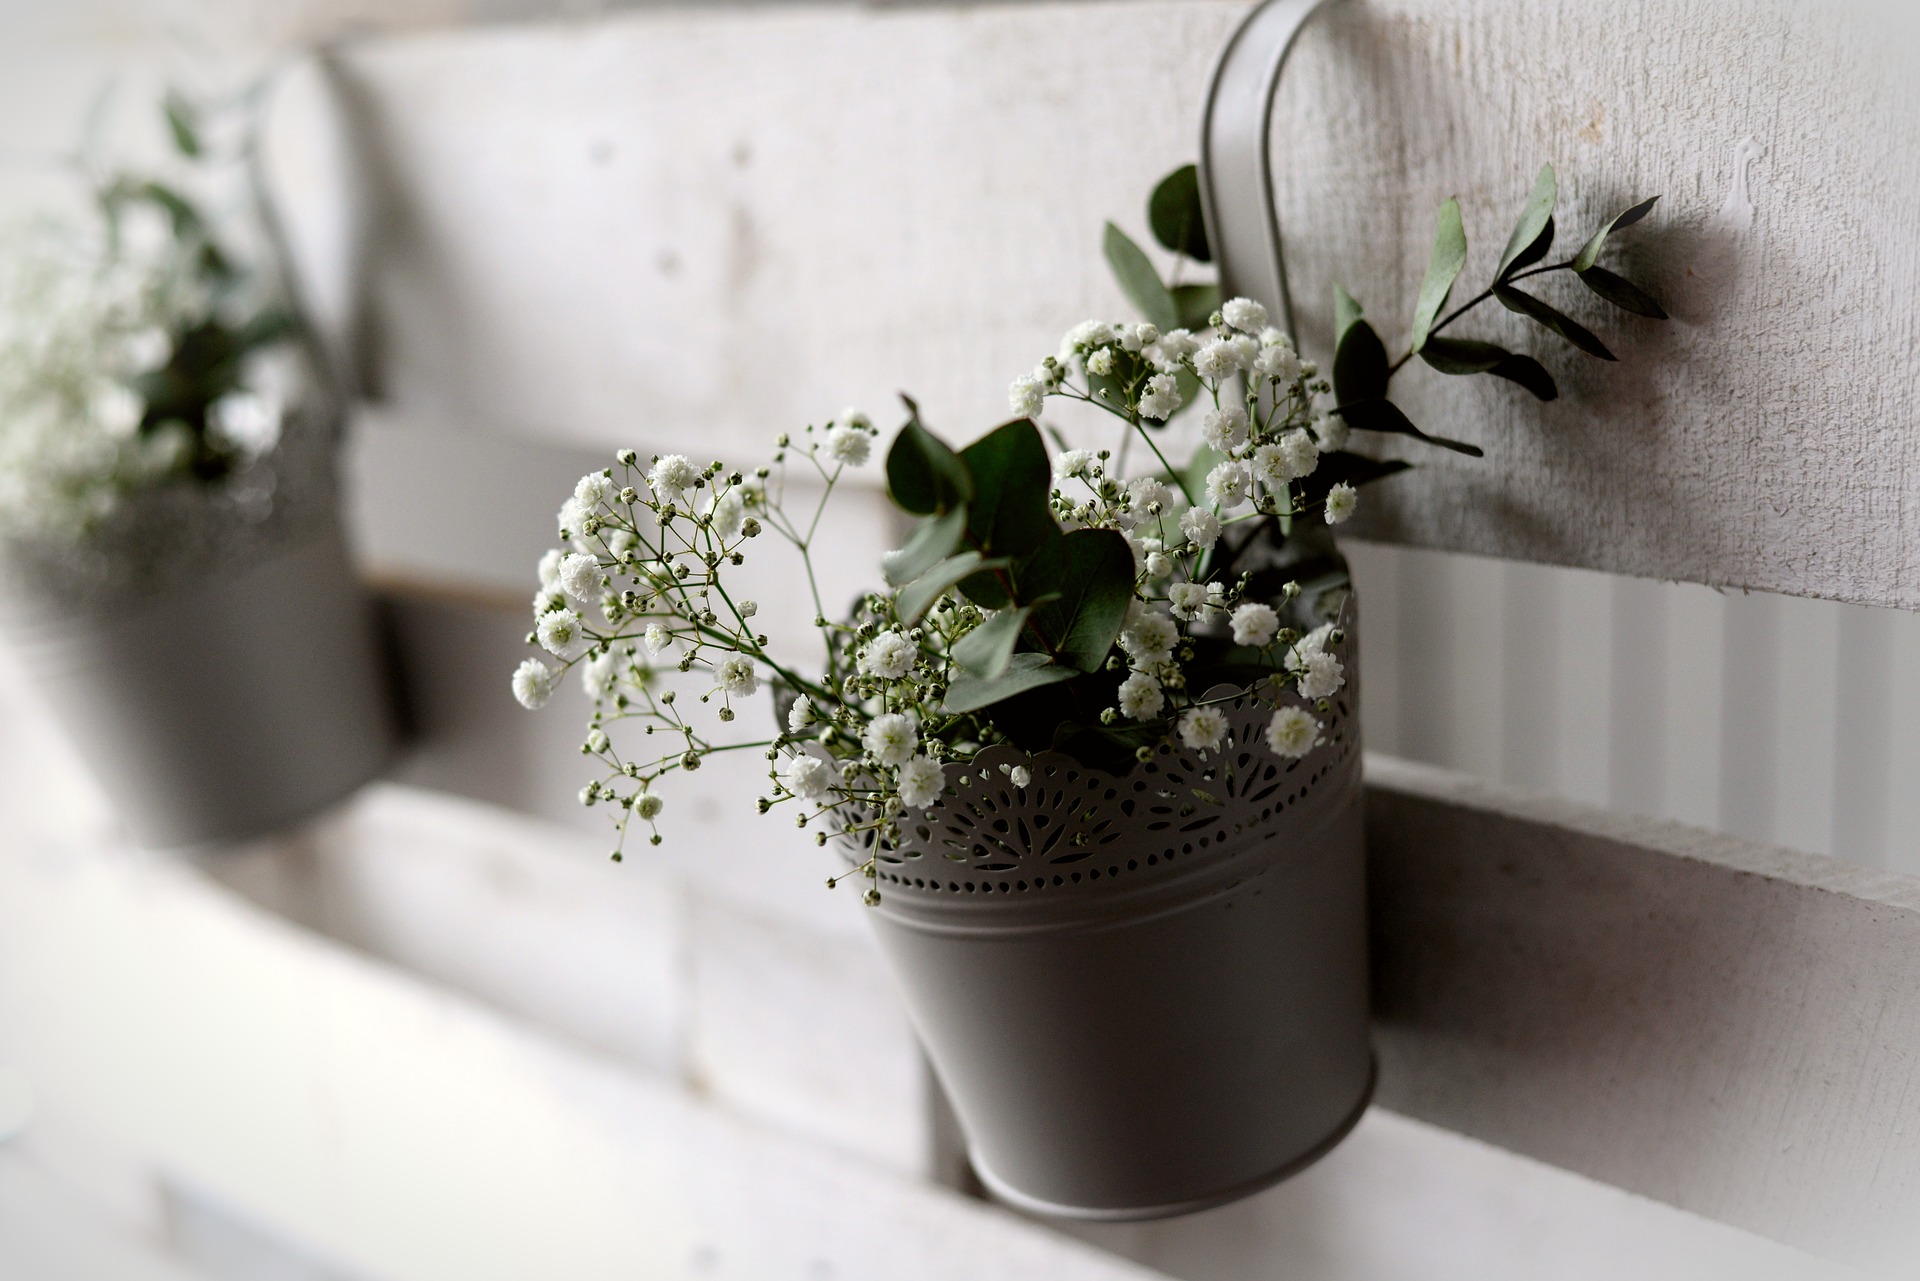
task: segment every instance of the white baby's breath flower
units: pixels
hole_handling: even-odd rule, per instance
[[[924,809],[936,802],[944,789],[945,782],[943,769],[939,763],[926,756],[915,756],[900,767],[898,782],[899,797],[903,806],[913,809]]]
[[[844,423],[831,429],[827,434],[825,451],[830,461],[843,466],[858,467],[864,466],[870,456],[873,438],[866,429]]]
[[[604,472],[593,472],[585,475],[577,482],[573,498],[590,512],[607,501],[614,493],[616,488],[610,478]]]
[[[1257,301],[1244,297],[1236,297],[1225,302],[1220,311],[1227,325],[1248,334],[1256,334],[1266,326],[1268,317],[1266,308]]]
[[[1279,442],[1290,479],[1298,479],[1311,474],[1318,467],[1319,449],[1307,431],[1296,429],[1284,433]]]
[[[749,697],[757,691],[757,677],[752,660],[747,655],[735,653],[724,656],[715,667],[716,678],[720,689],[729,697]]]
[[[1211,548],[1220,536],[1222,528],[1220,521],[1210,512],[1198,507],[1190,509],[1181,517],[1180,526],[1184,534],[1198,549],[1205,550]]]
[[[1166,365],[1177,365],[1193,356],[1200,344],[1185,328],[1178,328],[1161,335],[1148,349],[1149,356]]]
[[[1180,408],[1181,400],[1177,380],[1173,374],[1159,373],[1149,379],[1139,402],[1139,411],[1144,418],[1156,421],[1166,421]]]
[[[1013,786],[1023,788],[1029,785],[1031,781],[1031,772],[1027,766],[1013,766],[1008,773],[1009,780]]]
[[[1018,418],[1035,419],[1042,413],[1047,388],[1043,380],[1031,373],[1014,378],[1009,390],[1009,403],[1012,413]]]
[[[1143,351],[1158,341],[1160,336],[1158,328],[1154,324],[1142,322],[1134,325],[1128,333],[1123,343],[1129,351],[1139,352]]]
[[[833,771],[827,762],[809,755],[799,754],[786,759],[781,771],[781,784],[793,795],[803,800],[813,801],[825,796],[833,787]]]
[[[543,615],[551,611],[569,608],[568,599],[564,593],[558,590],[543,589],[532,598],[533,613],[536,621]]]
[[[556,521],[560,536],[564,538],[577,539],[583,536],[584,523],[590,513],[577,499],[569,498],[564,502],[557,515]]]
[[[1318,722],[1305,710],[1297,706],[1279,708],[1274,714],[1265,733],[1267,744],[1276,754],[1290,758],[1304,757],[1318,742],[1320,730]]]
[[[581,689],[591,699],[598,701],[611,695],[618,680],[618,667],[624,658],[630,658],[630,654],[623,656],[618,651],[610,650],[587,661],[581,668]]]
[[[1231,617],[1232,637],[1236,645],[1264,648],[1273,640],[1279,625],[1278,615],[1272,607],[1264,603],[1246,602],[1237,607]]]
[[[1315,651],[1296,656],[1297,664],[1289,663],[1295,673],[1295,684],[1302,697],[1312,700],[1330,697],[1344,685],[1344,667],[1334,655],[1321,651]]]
[[[1117,695],[1120,710],[1126,716],[1135,720],[1145,720],[1156,716],[1164,705],[1164,696],[1158,682],[1145,673],[1135,671],[1120,684]]]
[[[1190,622],[1202,622],[1211,618],[1215,608],[1207,585],[1188,582],[1172,584],[1169,589],[1171,612],[1174,617]]]
[[[647,475],[647,482],[657,501],[664,504],[675,504],[681,501],[685,493],[699,476],[699,472],[684,455],[670,454],[661,457],[654,462]]]
[[[1247,442],[1249,422],[1245,408],[1238,404],[1230,403],[1205,415],[1202,425],[1202,437],[1210,447],[1223,454],[1232,454]]]
[[[583,603],[596,600],[605,581],[595,557],[589,555],[577,553],[565,557],[560,566],[558,577],[559,585],[566,594]]]
[[[858,665],[861,673],[890,680],[902,679],[911,671],[917,656],[916,648],[910,640],[897,631],[889,630],[874,637],[860,654]]]
[[[635,800],[634,811],[640,819],[651,822],[663,811],[664,803],[661,797],[651,792],[644,792]]]
[[[1293,344],[1291,338],[1283,331],[1275,327],[1269,326],[1261,331],[1258,336],[1263,347],[1283,347],[1289,350],[1293,350]]]
[[[787,722],[790,732],[799,733],[815,723],[817,716],[814,706],[809,697],[802,695],[795,699],[788,712]]]
[[[873,759],[884,765],[897,767],[903,765],[913,756],[918,745],[917,721],[904,713],[890,713],[878,717],[869,724],[862,737],[862,747]]]
[[[1209,502],[1223,511],[1230,511],[1245,504],[1251,494],[1251,474],[1246,462],[1226,461],[1215,466],[1209,473],[1206,480],[1206,493]]]
[[[1223,339],[1213,339],[1200,348],[1193,357],[1193,365],[1197,374],[1209,383],[1216,383],[1240,372],[1242,365],[1239,352],[1230,341]]]
[[[1063,480],[1088,476],[1095,461],[1095,456],[1091,451],[1076,449],[1061,452],[1054,460],[1054,474],[1057,479]]]
[[[1173,490],[1155,477],[1139,477],[1127,482],[1128,507],[1131,514],[1138,520],[1147,520],[1154,514],[1152,509],[1157,505],[1163,513],[1173,504]]]
[[[536,626],[536,639],[541,646],[557,657],[573,658],[588,644],[579,615],[571,609],[561,609],[542,614]]]
[[[551,549],[544,553],[538,565],[539,582],[544,590],[551,592],[560,591],[560,567],[566,555],[562,550]]]
[[[1340,482],[1330,487],[1325,502],[1324,517],[1327,524],[1333,525],[1342,523],[1352,516],[1357,506],[1357,492],[1351,484]]]
[[[1294,654],[1303,656],[1308,653],[1324,651],[1331,640],[1332,635],[1336,628],[1334,623],[1329,622],[1316,627],[1294,645]]]
[[[1300,361],[1291,348],[1278,345],[1264,346],[1253,361],[1253,372],[1270,380],[1285,384],[1291,384],[1299,377],[1301,369]]]
[[[262,394],[244,390],[228,393],[209,407],[209,424],[218,435],[256,457],[269,451],[280,437],[283,418],[282,408],[276,399]]]
[[[1172,573],[1173,567],[1171,559],[1162,551],[1153,551],[1146,555],[1143,570],[1145,577],[1150,581],[1158,581],[1166,578]]]
[[[1251,370],[1262,349],[1258,339],[1250,334],[1236,333],[1224,339],[1231,347],[1239,367],[1244,370]]]
[[[1149,666],[1170,660],[1178,638],[1178,629],[1172,618],[1161,612],[1144,613],[1138,620],[1123,630],[1119,638],[1122,648],[1140,666]]]
[[[672,633],[666,625],[658,621],[648,624],[643,636],[644,642],[650,652],[657,655],[664,651],[672,642]]]
[[[708,514],[712,533],[723,542],[730,542],[740,535],[745,519],[745,502],[737,490],[730,490],[726,494],[715,499]]]
[[[511,686],[514,697],[522,706],[531,710],[544,706],[550,699],[556,679],[556,673],[537,658],[530,658],[523,661],[513,674]]]
[[[1344,449],[1349,439],[1349,427],[1345,419],[1339,413],[1327,412],[1316,416],[1312,424],[1312,431],[1318,447],[1324,452],[1332,452]]]
[[[1227,723],[1224,715],[1217,707],[1206,706],[1189,709],[1179,721],[1179,733],[1182,741],[1188,748],[1198,751],[1213,751],[1219,749],[1226,737]]]
[[[1087,372],[1092,375],[1099,376],[1111,375],[1114,368],[1114,356],[1111,347],[1102,347],[1090,353],[1085,362]]]
[[[739,614],[742,619],[754,617],[758,612],[759,607],[756,601],[749,598],[740,601],[737,608]]]

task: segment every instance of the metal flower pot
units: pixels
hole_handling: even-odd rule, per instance
[[[346,795],[384,769],[397,743],[390,697],[366,594],[352,573],[339,523],[329,514],[264,555],[175,582],[152,594],[129,593],[132,602],[65,603],[40,592],[12,597],[5,630],[134,837],[145,846],[169,848],[248,838],[292,824]]]
[[[1234,1200],[1284,1178],[1324,1154],[1356,1123],[1371,1095],[1359,738],[1352,685],[1337,695],[1319,746],[1298,761],[1279,758],[1262,741],[1269,713],[1247,697],[1229,706],[1229,744],[1206,757],[1170,747],[1122,777],[1091,769],[1058,752],[1031,758],[996,746],[966,767],[948,765],[949,794],[904,830],[902,847],[878,864],[873,922],[912,1019],[968,1137],[975,1171],[997,1196],[1023,1209],[1067,1218],[1121,1220],[1177,1215]],[[1017,788],[999,766],[1028,763],[1032,780]]]

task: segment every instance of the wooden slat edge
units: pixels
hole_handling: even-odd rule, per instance
[[[1910,880],[1666,823],[1609,813],[1405,762],[1370,758],[1368,813],[1376,1010],[1384,1105],[1509,1149],[1835,1259],[1887,1264],[1920,1242],[1920,886]]]

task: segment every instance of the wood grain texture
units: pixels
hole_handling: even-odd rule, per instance
[[[1370,758],[1368,819],[1382,1105],[1828,1257],[1871,1265],[1912,1260],[1920,1228],[1920,883],[1812,856],[1545,799],[1390,758]]]
[[[1004,416],[1004,388],[1081,316],[1126,311],[1099,258],[1100,223],[1111,216],[1144,240],[1142,197],[1155,176],[1192,155],[1208,61],[1245,6],[1204,0],[896,10],[841,8],[649,13],[589,24],[436,34],[352,45],[289,93],[274,136],[311,274],[361,354],[368,387],[404,415],[598,444],[683,445],[757,457],[771,435],[858,403],[889,418],[896,389],[918,393],[937,426],[966,439]],[[1920,607],[1920,456],[1910,305],[1920,268],[1920,179],[1912,98],[1894,40],[1859,10],[1780,0],[1728,8],[1715,0],[1506,5],[1480,0],[1348,0],[1310,25],[1281,90],[1275,132],[1282,212],[1307,346],[1325,349],[1332,282],[1346,281],[1399,343],[1440,199],[1460,196],[1474,251],[1465,280],[1483,278],[1539,163],[1554,160],[1565,177],[1562,244],[1636,195],[1663,194],[1659,215],[1621,239],[1622,262],[1670,303],[1673,325],[1617,317],[1568,281],[1546,292],[1599,327],[1623,358],[1616,366],[1551,351],[1566,395],[1540,407],[1512,388],[1409,369],[1402,394],[1418,421],[1487,446],[1485,463],[1422,452],[1422,471],[1378,491],[1360,528],[1392,541],[1867,603]],[[1461,330],[1545,352],[1550,343],[1498,307]],[[1751,220],[1727,209],[1737,145],[1750,138],[1766,149],[1751,171]],[[314,142],[330,95],[348,160]],[[339,212],[339,172],[360,175],[358,215]],[[359,288],[338,283],[357,260]]]

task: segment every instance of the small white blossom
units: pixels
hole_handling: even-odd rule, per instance
[[[1296,673],[1295,684],[1302,697],[1312,700],[1330,697],[1344,685],[1344,667],[1335,656],[1320,650],[1296,656],[1297,666],[1290,663]]]
[[[1272,345],[1263,347],[1253,362],[1253,371],[1266,378],[1284,384],[1290,384],[1299,378],[1301,367],[1300,361],[1290,347]]]
[[[1149,519],[1153,513],[1150,509],[1157,504],[1163,512],[1171,506],[1174,492],[1164,483],[1154,477],[1138,477],[1128,482],[1127,489],[1129,511],[1137,520]]]
[[[1193,708],[1184,714],[1179,723],[1179,731],[1182,741],[1188,748],[1198,751],[1217,751],[1224,741],[1227,731],[1227,722],[1222,712],[1217,707],[1207,706]]]
[[[555,592],[560,590],[560,567],[566,554],[559,549],[549,549],[542,557],[538,566],[538,575],[541,586],[546,592]]]
[[[1141,352],[1159,341],[1160,335],[1156,326],[1150,323],[1141,322],[1133,326],[1122,341],[1128,351]]]
[[[1173,374],[1159,372],[1149,379],[1139,402],[1139,411],[1143,417],[1156,421],[1166,421],[1177,411],[1182,403],[1177,380]]]
[[[1029,373],[1014,379],[1009,390],[1009,405],[1015,417],[1033,419],[1041,414],[1047,389],[1043,379]]]
[[[1059,354],[1059,360],[1064,364],[1071,363],[1085,349],[1097,347],[1112,342],[1114,335],[1112,327],[1104,322],[1088,320],[1074,327],[1064,336]]]
[[[276,398],[248,391],[235,391],[221,397],[210,406],[208,412],[209,425],[217,434],[256,457],[269,451],[280,438],[284,411]],[[130,416],[135,426],[146,409],[136,396],[127,393],[121,396],[111,396],[102,403],[96,400],[95,411],[102,414],[104,426],[112,433]]]
[[[545,613],[555,610],[568,608],[568,599],[562,591],[543,589],[533,598],[533,612],[536,620]]]
[[[560,609],[543,614],[536,625],[536,638],[539,644],[551,653],[562,658],[572,658],[585,647],[587,640],[582,629],[580,616],[572,609]]]
[[[749,697],[757,691],[757,676],[751,659],[743,654],[733,653],[721,659],[714,669],[720,689],[730,697]]]
[[[1009,772],[1009,780],[1013,786],[1023,788],[1029,785],[1031,778],[1030,770],[1025,766],[1013,766]]]
[[[745,520],[745,505],[742,497],[737,490],[730,490],[723,496],[716,498],[708,514],[712,533],[723,542],[730,542],[739,536]]]
[[[877,717],[867,728],[862,737],[862,746],[872,758],[884,765],[897,767],[903,765],[913,756],[918,745],[917,722],[907,714],[891,713]]]
[[[1295,644],[1294,653],[1300,655],[1324,650],[1331,640],[1332,634],[1336,629],[1334,623],[1329,622],[1316,627]]]
[[[1233,349],[1235,359],[1241,369],[1251,370],[1262,349],[1258,339],[1250,334],[1235,334],[1223,340]]]
[[[1182,516],[1180,523],[1182,531],[1197,548],[1204,550],[1211,548],[1220,536],[1222,528],[1221,523],[1212,513],[1200,508],[1192,508]]]
[[[1293,344],[1291,339],[1284,331],[1270,326],[1260,331],[1259,338],[1263,347],[1283,347],[1289,350],[1293,350]]]
[[[1297,758],[1305,756],[1319,741],[1320,725],[1310,714],[1298,706],[1288,706],[1275,711],[1265,735],[1268,746],[1276,753],[1284,757]]]
[[[644,633],[644,642],[650,652],[657,655],[666,649],[672,642],[672,633],[666,625],[656,621],[648,625]]]
[[[759,606],[753,599],[743,599],[738,606],[738,612],[741,618],[751,618],[758,613]]]
[[[1163,613],[1154,612],[1142,615],[1139,620],[1123,630],[1119,639],[1122,647],[1136,663],[1145,666],[1161,663],[1170,659],[1178,639],[1178,629],[1172,618]]]
[[[1118,690],[1118,700],[1121,713],[1134,720],[1145,720],[1157,716],[1164,704],[1164,696],[1158,682],[1144,672],[1134,672],[1121,683]]]
[[[858,662],[859,670],[864,674],[890,680],[902,679],[911,671],[917,656],[916,648],[910,640],[897,631],[889,630],[874,637],[862,652]]]
[[[781,769],[781,784],[794,796],[807,801],[818,800],[829,792],[833,785],[833,771],[827,762],[809,755],[801,754],[790,757]]]
[[[898,782],[899,797],[903,806],[913,809],[924,809],[936,802],[944,789],[945,781],[941,765],[927,756],[915,756],[900,767]]]
[[[1278,615],[1272,607],[1264,603],[1248,602],[1237,607],[1231,617],[1232,637],[1236,645],[1264,648],[1273,640],[1279,625]]]
[[[1318,467],[1319,449],[1306,431],[1295,429],[1284,434],[1279,442],[1290,478],[1297,479],[1311,474]]]
[[[1095,461],[1095,455],[1090,451],[1077,449],[1064,451],[1055,458],[1054,465],[1054,474],[1057,479],[1063,480],[1087,476]]]
[[[831,461],[842,466],[861,467],[869,460],[873,438],[869,432],[857,426],[842,424],[829,431],[826,438],[825,452]]]
[[[560,586],[568,595],[581,602],[591,602],[597,598],[605,581],[595,558],[590,555],[576,553],[568,556],[561,563],[558,577]]]
[[[1245,504],[1251,495],[1251,474],[1246,462],[1228,461],[1216,465],[1209,473],[1206,480],[1207,500],[1222,511],[1230,511]]]
[[[1229,340],[1215,339],[1203,345],[1193,357],[1193,366],[1199,376],[1210,383],[1219,382],[1241,371],[1242,365],[1239,351]]]
[[[557,527],[561,537],[577,539],[583,536],[584,523],[590,512],[575,499],[570,498],[563,503],[557,517]]]
[[[1248,416],[1243,406],[1230,403],[1222,408],[1210,412],[1203,418],[1202,435],[1207,444],[1220,453],[1232,454],[1245,445],[1248,437]]]
[[[1097,376],[1106,376],[1112,374],[1114,367],[1114,357],[1112,349],[1108,347],[1102,347],[1089,354],[1085,362],[1086,369],[1089,374]]]
[[[652,465],[647,476],[647,482],[657,501],[666,504],[678,503],[699,476],[699,472],[684,455],[670,454],[661,457]]]
[[[1188,582],[1172,584],[1169,589],[1172,616],[1189,622],[1202,622],[1211,619],[1216,608],[1208,585]]]
[[[588,697],[597,701],[610,695],[617,680],[617,668],[622,657],[615,652],[610,650],[586,662],[581,669],[581,688]]]
[[[796,733],[804,730],[816,722],[817,716],[815,709],[809,697],[801,695],[794,702],[788,712],[787,721],[789,730]]]
[[[522,662],[514,672],[511,683],[513,695],[522,706],[531,710],[544,706],[550,699],[555,684],[556,673],[537,658],[529,658]]]
[[[664,805],[662,798],[650,792],[640,794],[635,803],[634,812],[644,821],[652,821],[662,812]]]
[[[1313,421],[1312,431],[1319,448],[1324,452],[1332,452],[1344,449],[1349,439],[1349,427],[1343,416],[1333,412],[1319,414]]]
[[[601,471],[585,474],[577,483],[573,497],[590,513],[609,499],[615,493],[615,487],[609,477]]]
[[[1167,578],[1173,571],[1172,561],[1164,552],[1154,551],[1147,554],[1143,568],[1144,574],[1149,581],[1157,581]]]
[[[1357,506],[1357,492],[1351,484],[1340,482],[1330,487],[1325,502],[1324,516],[1326,523],[1332,525],[1342,523],[1352,516]]]
[[[1192,357],[1200,345],[1187,329],[1178,328],[1161,335],[1156,342],[1150,344],[1149,355],[1168,366],[1175,366]]]
[[[1244,297],[1237,297],[1224,303],[1220,311],[1227,325],[1248,334],[1255,334],[1266,326],[1268,317],[1267,309],[1257,301]]]

